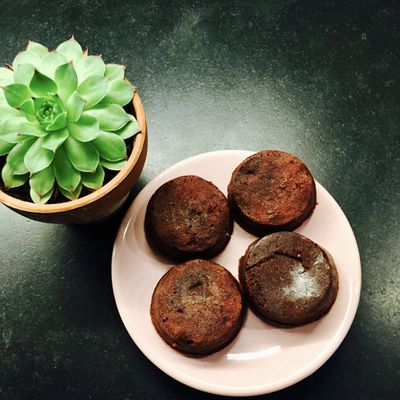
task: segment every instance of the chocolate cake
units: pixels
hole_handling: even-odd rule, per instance
[[[176,265],[165,274],[158,283],[153,293],[151,305],[151,315],[152,321],[157,331],[167,344],[179,351],[187,354],[200,356],[210,354],[223,348],[233,340],[241,328],[243,315],[243,306],[242,297],[238,282],[224,267],[210,261],[197,259]]]
[[[303,162],[293,155],[281,151],[265,150],[257,153],[244,160],[233,172],[228,188],[228,196],[229,204],[238,223],[245,229],[257,235],[264,235],[271,232],[297,229],[312,213],[316,204],[316,190],[314,180],[310,172]]]
[[[281,232],[268,235],[256,241],[250,245],[239,263],[239,279],[245,296],[254,312],[267,322],[277,326],[292,327],[315,321],[327,313],[335,301],[338,290],[338,274],[333,260],[328,252],[306,237],[292,232]]]
[[[181,261],[196,258],[211,258],[223,250],[229,241],[233,228],[233,224],[227,200],[223,193],[212,183],[198,176],[188,175],[175,178],[162,185],[152,196],[147,207],[145,219],[145,227],[146,235],[150,243],[164,255],[176,261]]]

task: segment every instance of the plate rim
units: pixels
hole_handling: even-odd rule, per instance
[[[278,391],[298,383],[318,370],[338,349],[348,333],[354,321],[360,301],[362,280],[362,273],[360,253],[355,235],[350,223],[341,207],[327,189],[316,180],[316,185],[320,187],[335,205],[347,224],[353,241],[357,264],[355,268],[359,279],[353,287],[352,302],[344,325],[330,342],[327,351],[322,352],[313,362],[299,372],[274,383],[236,387],[232,387],[224,385],[216,385],[212,383],[204,384],[203,380],[199,380],[192,376],[184,374],[173,366],[164,364],[161,359],[153,357],[147,350],[137,345],[130,327],[126,324],[118,304],[119,295],[116,286],[116,270],[115,266],[118,248],[123,242],[125,233],[135,215],[131,215],[135,205],[147,192],[146,188],[150,187],[157,181],[161,180],[172,171],[194,161],[211,156],[234,154],[246,157],[256,153],[256,151],[228,149],[200,153],[181,160],[173,164],[152,178],[140,191],[130,204],[121,222],[114,242],[111,261],[111,274],[113,295],[121,320],[131,339],[146,358],[164,373],[181,383],[198,390],[212,394],[237,397],[261,395]]]

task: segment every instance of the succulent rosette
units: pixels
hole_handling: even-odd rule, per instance
[[[4,156],[5,162],[1,172],[1,178],[6,189],[16,188],[25,184],[29,185],[32,202],[42,204],[47,203],[56,191],[71,200],[79,197],[84,186],[93,192],[104,184],[105,168],[116,171],[120,170],[126,162],[127,156],[126,140],[140,131],[136,118],[125,111],[123,107],[131,101],[134,89],[124,77],[125,67],[117,64],[105,64],[101,56],[88,55],[87,51],[83,51],[79,43],[72,37],[58,46],[56,50],[49,52],[45,46],[35,42],[29,42],[27,48],[16,56],[12,64],[0,69],[0,156]]]

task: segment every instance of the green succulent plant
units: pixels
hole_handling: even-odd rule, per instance
[[[124,110],[123,106],[131,101],[134,89],[124,77],[125,67],[115,64],[105,64],[101,56],[88,55],[87,51],[83,51],[79,43],[72,37],[58,46],[54,51],[49,52],[45,46],[35,42],[29,42],[26,50],[18,53],[11,65],[0,68],[0,156],[4,156],[5,163],[0,176],[6,189],[29,185],[32,202],[43,204],[49,201],[55,191],[59,191],[62,195],[71,200],[79,197],[84,186],[93,192],[103,185],[105,174],[104,168],[116,171],[120,170],[126,162],[127,152],[125,141],[140,131],[139,126],[135,118]]]

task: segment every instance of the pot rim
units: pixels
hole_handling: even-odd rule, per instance
[[[99,189],[81,198],[75,200],[71,200],[61,203],[41,205],[18,199],[11,196],[0,190],[0,203],[12,208],[23,211],[44,214],[48,214],[66,212],[77,209],[92,203],[101,198],[113,190],[125,179],[136,164],[144,148],[147,134],[147,127],[146,118],[143,106],[138,93],[135,91],[133,95],[132,102],[136,115],[137,120],[141,130],[135,137],[134,146],[130,155],[124,168],[120,170],[116,176]]]

